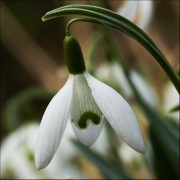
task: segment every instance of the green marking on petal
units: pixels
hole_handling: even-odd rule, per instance
[[[101,124],[100,123],[100,117],[96,114],[92,112],[88,111],[90,112],[84,112],[86,113],[82,114],[78,122],[78,124],[81,129],[85,129],[86,128],[88,123],[86,122],[89,120],[95,125]]]

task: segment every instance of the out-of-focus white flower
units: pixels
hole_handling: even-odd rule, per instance
[[[148,26],[149,25],[152,18],[153,12],[153,1],[151,0],[126,0],[123,5],[118,8],[117,13],[123,16],[134,23],[142,29],[145,30]]]
[[[71,163],[72,159],[78,157],[79,153],[74,147],[71,143],[69,139],[74,136],[70,123],[68,123],[61,142],[63,148],[58,150],[55,156],[56,156],[46,170],[41,171],[37,171],[34,164],[34,159],[35,143],[39,125],[35,123],[27,125],[24,125],[18,129],[9,136],[2,142],[1,151],[1,178],[16,179],[42,179],[51,178],[64,179],[69,176],[76,179],[80,179],[85,178],[80,170]]]
[[[153,91],[153,90],[145,80],[145,79],[142,78],[137,72],[133,71],[131,71],[130,76],[131,79],[134,85],[137,89],[139,93],[144,100],[148,105],[152,107],[156,107],[157,105],[157,99]]]
[[[175,119],[178,124],[179,124],[180,112],[180,111],[170,112],[169,111],[176,106],[180,104],[180,97],[177,91],[173,85],[172,83],[168,83],[165,89],[163,96],[164,102],[163,101],[164,108],[168,116],[169,116]]]
[[[144,30],[147,28],[152,18],[153,10],[153,1],[151,0],[138,1],[134,0],[135,1],[126,0],[123,5],[118,8],[117,13],[123,16],[133,22],[138,26]],[[123,94],[129,97],[132,97],[133,93],[122,70],[120,66],[116,63],[107,63],[105,64],[104,64],[97,70],[96,75],[98,78],[107,82],[110,82],[110,84],[114,83],[114,85],[119,87],[123,92]],[[156,107],[157,105],[157,98],[153,90],[145,80],[142,76],[135,71],[131,69],[130,76],[130,77],[132,81],[137,89],[139,93],[147,104],[148,104],[152,107]]]
[[[125,166],[128,173],[129,171],[134,178],[135,179],[155,179],[155,178],[152,172],[154,172],[154,164],[152,163],[153,153],[152,147],[148,141],[146,145],[148,147],[146,152],[143,156],[138,153],[134,151],[130,148],[124,143],[122,143],[118,150],[118,154],[122,161],[124,166]]]
[[[2,175],[1,173],[2,178],[15,178],[26,179],[28,178],[33,179],[43,177],[42,173],[38,174],[40,175],[35,174],[35,168],[33,168],[32,164],[34,160],[33,161],[34,152],[33,154],[34,146],[33,139],[35,139],[37,134],[38,129],[38,125],[33,124],[32,125],[26,126],[20,128],[16,131],[14,132],[2,142],[1,153],[1,168]]]
[[[124,95],[128,97],[132,97],[133,95],[132,89],[131,88],[120,66],[116,63],[110,63],[101,65],[101,67],[97,69],[96,74],[97,78],[98,78],[107,82],[114,83],[114,85],[119,87],[122,91]],[[133,83],[137,89],[139,93],[144,100],[148,105],[152,107],[156,107],[157,105],[157,98],[153,90],[149,84],[142,78],[140,74],[133,70],[131,70],[130,75],[130,77]]]

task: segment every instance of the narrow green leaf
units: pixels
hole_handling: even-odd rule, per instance
[[[4,120],[5,127],[6,127],[8,131],[11,131],[18,127],[18,124],[20,124],[21,111],[30,103],[34,100],[49,100],[53,97],[55,93],[48,91],[40,87],[32,87],[24,90],[23,90],[12,97],[6,104],[4,109],[3,110],[2,117]]]
[[[105,178],[112,179],[131,179],[123,170],[123,169],[118,166],[118,168],[115,164],[111,163],[104,158],[106,157],[103,157],[99,154],[91,150],[83,145],[77,141],[73,139],[72,138],[72,142],[89,160],[95,165],[96,165],[101,172],[104,176]]]
[[[179,176],[179,168],[178,170],[180,157],[179,154],[179,140],[174,134],[173,135],[169,129],[171,128],[169,126],[168,128],[166,124],[163,120],[159,119],[156,115],[156,117],[154,117],[154,121],[155,122],[151,123],[151,126],[153,134],[155,137],[158,144],[161,149],[161,150],[166,157],[167,160],[169,164],[172,168],[177,177]],[[151,121],[152,122],[152,118]]]
[[[161,52],[155,44],[147,34],[142,30],[134,24],[128,20],[116,13],[106,9],[99,7],[95,6],[83,5],[79,5],[73,4],[75,5],[70,5],[58,8],[47,13],[42,17],[43,22],[44,21],[58,17],[70,15],[79,15],[88,17],[92,19],[95,19],[102,24],[103,24],[118,31],[120,31],[124,33],[132,38],[138,42],[144,47],[147,49],[160,65],[164,70],[169,77],[172,82],[179,93],[180,93],[180,91],[179,86],[180,82],[179,78],[169,63]]]
[[[164,148],[161,143],[162,142],[159,142],[157,138],[155,129],[154,129],[151,125],[149,129],[150,135],[150,137],[153,148],[154,153],[153,154],[152,160],[154,168],[154,169],[158,178],[163,179],[177,179],[178,177],[176,173],[174,168],[172,166],[170,162],[169,164],[169,158],[168,160],[167,155],[164,151]],[[178,167],[177,168],[178,170]]]
[[[175,131],[175,128],[171,129],[171,126],[168,126],[168,124],[166,122],[156,110],[148,106],[144,101],[129,77],[127,73],[128,80],[136,98],[136,99],[146,115],[150,122],[154,137],[156,137],[156,141],[157,141],[167,159],[169,164],[172,168],[177,177],[179,177],[179,163],[180,159],[179,150],[179,136],[175,135],[178,133],[174,133],[171,131]]]

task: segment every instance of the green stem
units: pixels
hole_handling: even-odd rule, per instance
[[[70,28],[73,23],[80,21],[90,22],[94,23],[101,24],[100,22],[94,19],[86,18],[76,18],[71,20],[70,20],[67,25],[66,28],[66,35],[68,36],[72,35],[70,33]]]

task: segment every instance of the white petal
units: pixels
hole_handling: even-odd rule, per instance
[[[94,99],[102,112],[111,125],[115,130],[116,132],[122,139],[125,142],[134,149],[139,152],[144,153],[145,151],[144,143],[142,138],[136,118],[131,108],[125,100],[114,90],[108,86],[101,82],[96,79],[86,72],[84,74],[90,88],[92,92]]]
[[[70,75],[68,80],[66,84],[64,86],[54,97],[49,104],[43,116],[40,126],[39,130],[36,144],[35,161],[37,169],[41,169],[46,167],[50,162],[54,155],[57,149],[64,131],[69,115],[71,102],[72,101],[73,81],[74,76]]]
[[[71,124],[73,129],[76,136],[79,140],[80,142],[86,146],[90,146],[95,142],[99,135],[101,131],[104,121],[104,116],[102,115],[101,121],[99,125],[92,125],[90,122],[89,124],[87,128],[88,129],[79,129],[72,121]]]

